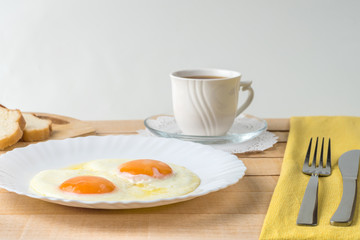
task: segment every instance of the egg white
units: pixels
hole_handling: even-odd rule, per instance
[[[199,186],[200,180],[197,175],[184,167],[173,164],[167,163],[173,170],[172,174],[163,178],[153,178],[147,175],[134,175],[127,173],[120,173],[118,168],[120,164],[133,160],[131,159],[99,159],[78,165],[70,166],[64,169],[45,170],[34,176],[30,183],[30,191],[40,196],[87,201],[143,201],[167,198],[184,195],[193,191]],[[103,177],[110,181],[116,186],[115,190],[109,193],[97,194],[79,194],[62,191],[59,187],[63,182],[73,177],[84,175],[97,176]]]

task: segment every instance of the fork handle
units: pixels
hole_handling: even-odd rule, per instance
[[[307,186],[305,192],[300,208],[300,209],[297,220],[297,224],[300,225],[317,225],[318,195],[318,174],[312,174],[309,181]]]
[[[356,199],[357,185],[356,179],[344,178],[343,179],[343,193],[342,198],[337,210],[336,211],[332,217],[330,221],[331,224],[335,226],[347,226],[351,225],[354,212],[356,203]]]

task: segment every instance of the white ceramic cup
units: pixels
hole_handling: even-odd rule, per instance
[[[175,72],[170,75],[172,83],[172,89],[173,109],[176,121],[183,134],[201,136],[218,136],[225,135],[232,125],[235,118],[249,106],[254,96],[254,92],[251,86],[252,82],[241,81],[241,74],[234,71],[215,69],[195,69],[193,70],[184,70]],[[248,91],[248,96],[244,103],[238,107],[239,91]],[[215,78],[206,78],[203,76],[211,76]]]

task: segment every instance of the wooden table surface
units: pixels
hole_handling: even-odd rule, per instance
[[[237,154],[247,167],[246,176],[236,184],[225,189],[188,201],[159,207],[140,209],[118,210],[100,210],[68,207],[54,204],[22,196],[0,189],[0,239],[8,240],[15,239],[84,239],[88,240],[95,239],[187,239],[258,239],[271,198],[279,176],[289,130],[289,119],[267,119],[270,131],[279,136],[278,143],[271,148],[262,152]],[[136,130],[144,128],[143,120],[120,120],[118,121],[86,121],[96,129],[96,135],[125,134],[136,134]]]

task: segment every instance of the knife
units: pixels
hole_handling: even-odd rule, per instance
[[[338,165],[342,175],[343,181],[343,193],[341,201],[336,211],[332,217],[330,221],[331,225],[338,226],[347,226],[351,225],[356,203],[357,184],[357,180],[359,165],[360,154],[360,150],[353,150],[343,153],[339,159]]]

